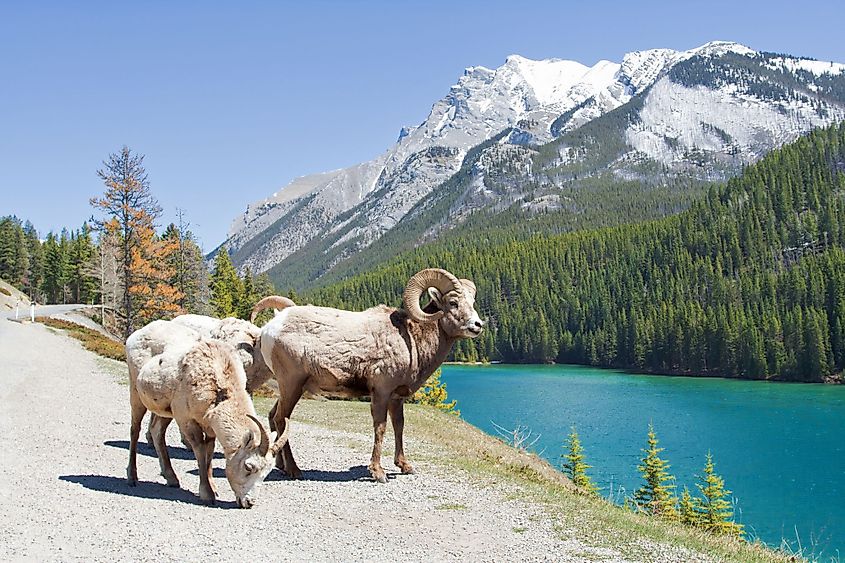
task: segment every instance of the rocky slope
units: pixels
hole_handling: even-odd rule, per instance
[[[715,42],[687,51],[660,49],[628,53],[619,64],[603,60],[590,67],[571,61],[555,59],[536,61],[513,55],[499,68],[470,67],[442,100],[435,103],[427,119],[417,127],[404,127],[396,143],[376,159],[353,167],[297,179],[271,197],[252,204],[233,222],[226,245],[237,267],[265,271],[275,267],[276,280],[285,284],[283,272],[318,256],[317,275],[358,254],[397,226],[431,207],[435,194],[446,186],[459,191],[445,214],[428,226],[429,236],[480,209],[500,210],[517,204],[529,211],[554,211],[567,207],[562,191],[587,178],[607,174],[622,180],[663,181],[681,174],[704,179],[722,179],[770,150],[815,127],[845,118],[845,65],[756,52],[737,43]],[[455,177],[463,169],[465,178],[456,184]]]

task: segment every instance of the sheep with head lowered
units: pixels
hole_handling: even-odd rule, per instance
[[[224,341],[234,346],[243,365],[246,375],[246,390],[251,394],[273,376],[265,363],[259,349],[260,329],[251,322],[231,317],[220,319],[213,317],[195,314],[184,314],[173,319],[167,324],[163,321],[158,321],[154,331],[144,327],[138,330],[145,332],[145,337],[136,339],[132,354],[138,369],[151,357],[161,353],[170,342],[176,342],[190,334],[186,329],[190,329],[197,333],[194,338],[210,338]],[[152,444],[152,435],[150,429],[146,436],[148,442]],[[149,429],[155,424],[155,415],[151,415]],[[183,442],[187,447],[191,447],[183,435]]]
[[[392,418],[395,440],[394,462],[403,473],[413,473],[413,467],[405,458],[403,446],[404,401],[420,388],[445,359],[457,339],[474,338],[481,334],[483,323],[474,308],[476,288],[472,281],[458,278],[443,269],[425,269],[416,274],[408,281],[403,297],[404,310],[382,305],[360,312],[313,306],[294,306],[273,296],[260,300],[253,310],[253,317],[264,308],[276,308],[279,312],[262,328],[260,348],[266,364],[271,368],[279,385],[280,399],[272,414],[271,428],[283,429],[304,390],[325,396],[348,397],[370,396],[374,431],[374,442],[369,471],[376,481],[386,483],[386,475],[381,465],[381,450],[388,412]],[[302,474],[295,461],[288,442],[277,456],[275,464],[293,478],[301,478]],[[426,290],[431,301],[424,310],[420,307],[420,298]]]
[[[129,360],[131,421],[129,464],[127,468],[127,478],[131,487],[137,484],[136,454],[142,419],[148,409],[156,415],[151,431],[162,472],[169,486],[178,487],[179,481],[171,465],[164,437],[169,424],[174,418],[193,449],[199,466],[200,499],[213,504],[217,495],[211,474],[211,468],[215,439],[221,443],[226,461],[226,476],[240,506],[249,509],[254,503],[258,487],[272,468],[273,459],[287,440],[287,428],[271,447],[267,431],[258,420],[251,400],[246,390],[246,375],[233,345],[217,340],[194,339],[193,331],[187,328],[180,341],[171,342],[163,352],[146,361],[140,369],[136,369],[128,351],[142,348],[132,345],[145,334],[137,330],[127,341],[127,356]],[[164,328],[155,321],[151,332]]]

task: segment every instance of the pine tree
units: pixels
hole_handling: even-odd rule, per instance
[[[40,287],[42,282],[44,269],[44,258],[42,246],[35,228],[30,221],[26,221],[23,228],[24,234],[26,241],[29,258],[29,271],[27,276],[28,282],[26,291],[31,301],[43,301],[40,294]]]
[[[697,486],[702,496],[694,501],[698,524],[705,529],[714,533],[741,537],[744,527],[732,520],[733,513],[731,508],[731,504],[727,499],[731,491],[724,489],[724,480],[716,474],[711,452],[707,453],[703,474],[700,478],[701,482]]]
[[[239,296],[243,294],[242,283],[230,260],[226,247],[221,247],[215,257],[214,269],[211,275],[211,305],[213,314],[221,318],[233,316],[237,316],[238,312],[237,308]]]
[[[245,270],[241,285],[241,290],[238,296],[236,306],[236,311],[239,318],[248,320],[251,315],[252,308],[258,300],[255,288],[254,278],[248,266]]]
[[[677,514],[675,509],[676,501],[672,492],[674,488],[674,477],[670,475],[668,471],[670,467],[669,463],[658,456],[664,449],[657,447],[658,441],[652,424],[649,424],[648,439],[648,447],[642,451],[646,454],[642,459],[642,465],[638,466],[646,483],[634,493],[633,502],[638,509],[647,513],[667,518],[674,518]]]
[[[60,303],[63,298],[63,290],[65,286],[65,279],[66,271],[65,258],[59,241],[54,233],[50,231],[43,245],[44,255],[44,271],[41,290],[47,303]]]
[[[14,279],[15,259],[16,252],[15,243],[15,236],[14,232],[15,224],[13,217],[2,217],[0,220],[0,278],[14,285],[17,281]]]
[[[168,257],[167,262],[168,268],[174,273],[168,283],[182,293],[178,304],[182,310],[192,313],[209,314],[209,303],[208,272],[202,252],[193,234],[189,229],[190,225],[186,220],[184,210],[177,208],[178,224],[170,223],[161,237],[176,245],[176,250]]]
[[[15,217],[2,217],[0,221],[0,277],[21,290],[25,290],[28,285],[29,259],[27,243],[20,221]]]
[[[96,278],[92,275],[93,263],[96,259],[96,250],[91,239],[90,230],[86,222],[81,229],[71,234],[68,248],[67,279],[71,300],[75,303],[92,303],[96,297],[98,286]]]
[[[594,495],[598,493],[598,489],[586,473],[591,466],[586,464],[582,446],[575,427],[573,426],[567,441],[567,447],[568,453],[561,456],[567,460],[563,465],[565,472],[576,486],[588,494]]]
[[[689,489],[685,486],[679,501],[679,518],[681,523],[684,524],[694,526],[698,525],[698,514],[696,510],[696,501],[699,499],[693,499],[690,494]]]
[[[421,388],[415,392],[413,396],[407,400],[408,403],[432,406],[455,415],[460,415],[460,411],[456,408],[457,400],[449,401],[445,382],[440,382],[441,369],[437,369],[429,378]]]

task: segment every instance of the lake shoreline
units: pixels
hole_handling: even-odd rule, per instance
[[[507,364],[481,366],[464,364],[444,366],[441,382],[446,384],[449,400],[456,400],[462,418],[493,436],[500,436],[495,428],[520,429],[539,441],[532,448],[553,465],[559,465],[569,430],[576,426],[590,466],[588,473],[610,501],[621,505],[643,483],[639,470],[648,427],[654,425],[679,494],[685,486],[695,495],[707,452],[712,452],[717,470],[732,494],[737,520],[746,526],[751,536],[775,547],[785,543],[795,548],[813,538],[815,555],[844,549],[841,533],[845,528],[845,516],[840,509],[845,493],[841,485],[843,454],[840,444],[845,431],[845,385],[755,385],[756,380],[707,376],[665,377],[581,365]]]
[[[835,386],[845,384],[845,376],[841,374],[825,377],[823,381],[804,381],[775,378],[754,378],[732,377],[724,375],[665,370],[667,371],[637,370],[631,368],[562,363],[551,362],[545,363],[509,363],[500,361],[484,362],[469,362],[450,361],[442,363],[445,365],[477,367],[492,366],[573,366],[613,371],[629,375],[647,375],[667,377],[676,377],[696,379],[718,379],[742,381],[755,381],[767,383],[778,383]]]

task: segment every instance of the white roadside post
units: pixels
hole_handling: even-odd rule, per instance
[[[35,302],[31,303],[30,312],[31,322],[34,322],[35,318]]]
[[[20,302],[19,300],[16,304],[15,311],[15,320],[19,320],[19,312],[20,306]]]

